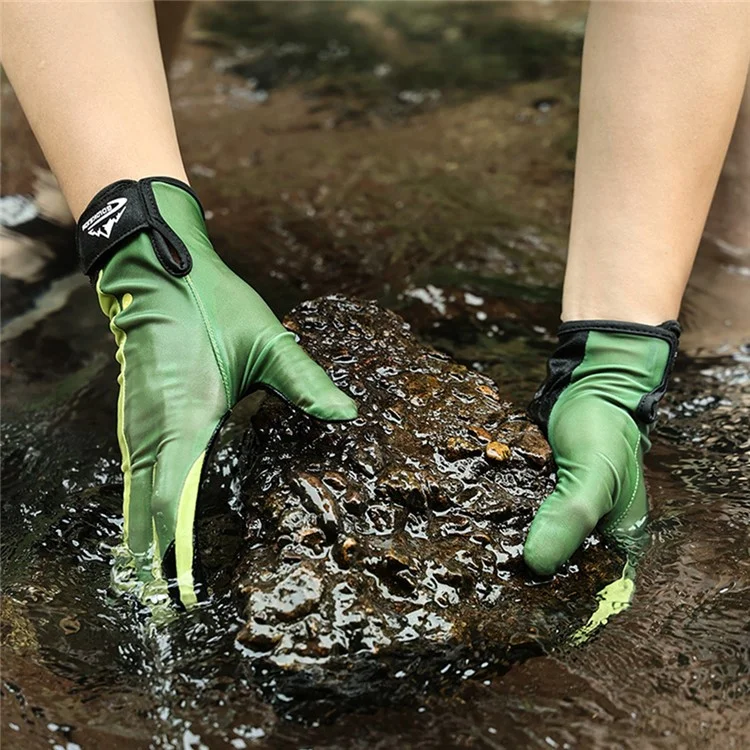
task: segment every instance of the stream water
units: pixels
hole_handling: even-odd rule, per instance
[[[156,618],[110,583],[121,527],[121,484],[115,428],[116,374],[113,344],[92,292],[64,263],[52,263],[32,282],[10,284],[3,334],[2,610],[2,746],[9,748],[326,748],[746,748],[750,742],[750,346],[737,346],[731,354],[680,358],[646,464],[652,507],[651,541],[639,568],[635,601],[588,641],[510,665],[500,664],[446,692],[419,685],[410,703],[299,722],[268,701],[242,670],[234,639],[239,622],[229,595],[185,616]],[[225,3],[200,7],[172,73],[174,105],[193,184],[204,200],[217,250],[282,313],[301,299],[339,291],[374,298],[402,314],[422,339],[493,378],[515,403],[524,403],[544,376],[545,358],[553,347],[573,165],[578,64],[584,8],[578,4],[307,4]],[[209,522],[202,531],[216,578],[241,540],[242,414],[227,427],[205,485]],[[30,193],[37,155],[8,86],[4,83],[3,193]],[[30,241],[64,254],[72,252],[70,230],[40,231]]]

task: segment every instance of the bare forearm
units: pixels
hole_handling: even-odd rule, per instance
[[[569,254],[563,301],[563,319],[608,318],[654,324],[676,317],[738,111],[750,62],[750,4],[742,2],[594,2],[590,11],[584,52],[579,140]]]
[[[3,5],[3,63],[35,133],[76,218],[99,189],[117,179],[163,174],[185,180],[171,111],[152,2],[14,2]]]

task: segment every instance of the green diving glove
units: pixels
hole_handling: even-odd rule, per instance
[[[200,203],[190,187],[172,178],[154,177],[138,180],[122,180],[104,188],[91,202],[77,224],[77,243],[83,270],[95,283],[101,308],[108,317],[115,338],[119,365],[118,434],[124,478],[124,540],[143,579],[164,576],[173,599],[187,608],[206,595],[194,535],[196,504],[205,455],[230,409],[251,390],[262,387],[275,392],[313,417],[325,420],[348,420],[357,416],[356,404],[335,386],[323,370],[309,358],[260,297],[216,255],[209,240]]]
[[[656,416],[656,408],[665,391],[678,346],[680,327],[675,320],[657,326],[609,321],[578,321],[563,323],[559,330],[559,344],[548,364],[548,376],[530,404],[529,414],[547,434],[558,469],[556,488],[539,509],[530,527],[524,549],[525,562],[537,574],[551,575],[571,556],[598,524],[604,532],[624,542],[641,535],[647,519],[648,506],[643,471],[643,456],[650,449],[649,430]]]

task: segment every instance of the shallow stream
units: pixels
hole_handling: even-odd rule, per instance
[[[410,703],[302,721],[287,718],[280,695],[272,706],[265,698],[274,685],[246,675],[233,640],[239,621],[229,595],[192,614],[155,621],[146,609],[111,585],[112,562],[121,531],[119,458],[115,433],[116,368],[113,344],[92,292],[61,264],[51,264],[33,284],[12,286],[13,318],[4,316],[2,530],[2,745],[8,748],[342,748],[746,748],[750,739],[750,346],[723,356],[680,358],[646,464],[652,505],[651,542],[639,566],[635,601],[586,642],[515,663],[491,665],[480,677],[464,674],[448,690],[417,684]],[[403,315],[422,339],[493,378],[513,402],[525,403],[543,377],[545,358],[554,343],[575,140],[577,65],[584,9],[580,4],[282,4],[228,3],[200,9],[173,71],[174,106],[194,187],[204,200],[217,250],[282,313],[301,299],[339,291],[374,298]],[[241,540],[244,414],[239,410],[214,457],[205,490],[209,520],[202,530],[216,581]],[[24,159],[38,160],[6,82],[4,128],[16,123],[12,140],[4,133],[4,192],[31,193],[32,174]],[[72,252],[69,232],[33,239],[62,253]]]

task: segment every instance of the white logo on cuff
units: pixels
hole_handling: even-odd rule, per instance
[[[100,210],[85,222],[82,226],[82,231],[86,232],[91,236],[109,238],[114,226],[123,215],[128,198],[117,198],[108,202],[104,208]]]

